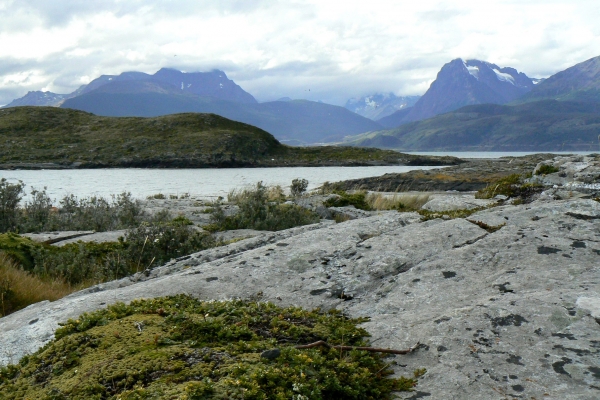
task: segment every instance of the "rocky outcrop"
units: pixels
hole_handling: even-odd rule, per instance
[[[60,300],[36,304],[0,320],[0,365],[15,361],[51,340],[58,323],[115,302],[187,292],[202,299],[253,298],[285,305],[342,309],[347,315],[371,317],[365,325],[376,347],[405,348],[421,342],[415,353],[388,359],[398,374],[410,375],[415,368],[428,368],[416,391],[401,395],[407,398],[458,399],[528,398],[595,399],[600,395],[600,372],[598,365],[600,346],[600,274],[600,203],[589,199],[536,201],[525,205],[508,205],[480,211],[465,219],[422,221],[417,213],[386,212],[337,224],[331,221],[274,233],[266,233],[228,245],[180,258],[152,271],[83,290]]]
[[[546,194],[548,195],[555,195],[555,197],[565,197],[564,191],[589,194],[591,196],[600,196],[600,155],[594,154],[585,156],[560,156],[550,159],[542,161],[536,165],[530,182],[540,184],[554,189]]]

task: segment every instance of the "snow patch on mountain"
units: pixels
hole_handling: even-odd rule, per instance
[[[515,81],[513,76],[507,73],[504,73],[500,71],[497,69],[493,68],[493,72],[494,71],[496,75],[498,80],[510,83],[514,85],[515,85]]]
[[[470,66],[466,64],[465,65],[470,75],[474,76],[477,79],[479,79],[479,67],[475,66]]]

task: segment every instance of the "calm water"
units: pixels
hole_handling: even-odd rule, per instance
[[[388,173],[406,172],[417,169],[431,169],[435,167],[384,166],[386,167],[338,167],[264,168],[208,169],[93,169],[71,170],[0,170],[0,178],[5,178],[11,182],[22,181],[27,185],[25,189],[28,194],[32,188],[41,189],[47,186],[47,192],[52,199],[61,199],[64,195],[72,193],[79,197],[100,196],[106,197],[126,191],[131,192],[134,197],[140,198],[159,193],[180,195],[188,192],[191,196],[207,197],[226,196],[230,190],[248,187],[261,180],[265,185],[280,185],[287,189],[294,178],[303,178],[309,180],[309,190],[318,187],[326,181],[330,182],[367,177],[378,176]]]
[[[206,197],[226,196],[230,190],[244,188],[255,184],[260,181],[267,185],[279,185],[288,189],[292,179],[303,178],[309,180],[309,190],[317,187],[328,181],[333,182],[343,180],[380,176],[386,173],[398,173],[418,169],[431,169],[436,167],[385,166],[387,167],[307,167],[263,168],[213,169],[102,169],[80,170],[0,170],[0,178],[5,178],[12,182],[22,181],[27,185],[26,193],[32,188],[41,189],[46,186],[51,199],[59,199],[68,194],[74,194],[79,197],[100,196],[106,197],[126,191],[131,192],[134,197],[141,198],[158,193],[178,195],[188,193],[193,196]],[[464,158],[496,158],[506,156],[521,156],[535,153],[525,152],[416,152],[411,154],[434,155],[448,155]],[[590,154],[591,152],[571,152],[558,154]]]

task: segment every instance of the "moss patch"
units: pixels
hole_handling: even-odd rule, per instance
[[[357,325],[366,319],[348,319],[336,311],[325,313],[318,310],[309,311],[298,308],[281,308],[269,303],[236,301],[218,302],[201,302],[189,296],[180,295],[166,298],[133,301],[130,305],[120,303],[67,322],[56,333],[56,339],[33,355],[22,359],[18,365],[13,365],[0,369],[0,397],[8,399],[162,399],[166,398],[211,399],[390,399],[393,391],[412,390],[423,371],[416,371],[414,378],[389,378],[392,370],[379,354],[355,350],[342,352],[328,348],[294,349],[295,345],[324,340],[332,344],[365,346],[368,333]],[[264,350],[280,349],[280,356],[270,359],[260,356]]]

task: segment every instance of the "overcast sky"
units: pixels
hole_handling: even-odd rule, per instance
[[[162,67],[173,67],[189,72],[219,69],[262,102],[286,96],[343,105],[348,98],[379,92],[393,92],[398,95],[424,94],[443,64],[455,58],[475,58],[518,69],[532,77],[545,77],[600,54],[600,0],[465,0],[442,1],[426,0],[366,1],[288,0],[0,0],[0,104],[5,104],[31,90],[46,90],[59,93],[68,93],[102,74],[115,74],[133,70],[153,73]]]

